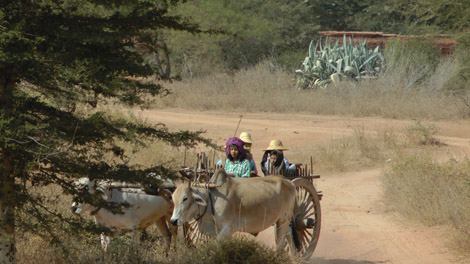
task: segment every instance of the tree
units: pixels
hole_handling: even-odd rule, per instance
[[[166,91],[162,86],[143,82],[144,78],[155,74],[150,66],[144,62],[134,39],[143,32],[165,29],[181,30],[194,33],[201,31],[197,26],[167,12],[178,0],[164,1],[133,0],[119,1],[57,0],[19,0],[15,1],[2,1],[0,5],[0,241],[0,263],[15,263],[15,229],[22,226],[34,232],[47,231],[53,221],[68,221],[73,225],[73,221],[44,207],[42,194],[32,193],[30,187],[53,184],[60,186],[66,194],[85,195],[71,185],[73,179],[84,176],[94,179],[114,179],[132,182],[151,182],[152,178],[146,176],[149,171],[170,175],[174,172],[160,165],[150,168],[125,163],[127,153],[115,142],[122,141],[143,145],[148,140],[163,140],[175,146],[193,146],[198,143],[212,144],[201,136],[201,132],[170,132],[164,125],[152,126],[110,117],[105,113],[97,111],[96,107],[107,100],[117,100],[128,105],[139,105],[143,103],[142,95],[149,94],[156,95]],[[29,214],[29,219],[35,219],[34,226],[28,226],[28,222],[18,218],[14,215],[22,210]],[[113,155],[122,161],[113,163],[103,161],[104,155]],[[90,111],[78,111],[80,107],[88,107]],[[84,199],[93,199],[84,195]]]
[[[408,8],[403,10],[404,15],[406,15],[412,25],[426,29],[429,28],[427,33],[455,33],[466,32],[470,27],[470,2],[467,0],[447,0],[443,1],[431,0],[413,0],[408,2]],[[390,2],[395,4],[395,6],[403,5],[401,0],[389,0]]]
[[[315,7],[302,0],[274,0],[270,1],[252,0],[229,1],[223,0],[194,0],[178,6],[175,12],[185,16],[191,16],[194,20],[200,22],[201,28],[218,28],[227,34],[205,36],[205,35],[193,37],[179,32],[169,35],[169,42],[173,48],[178,47],[172,53],[173,61],[183,65],[187,62],[196,61],[200,64],[212,64],[214,70],[228,69],[235,70],[255,65],[263,59],[270,57],[274,58],[284,65],[297,68],[297,63],[305,54],[304,48],[316,34],[318,30],[318,15],[315,11]],[[198,65],[192,68],[201,69],[205,66]]]

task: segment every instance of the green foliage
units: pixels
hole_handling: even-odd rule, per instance
[[[172,31],[159,31],[160,40],[164,40],[168,47],[174,72],[183,77],[198,77],[215,72],[228,72],[252,66],[266,58],[274,59],[282,66],[290,70],[298,67],[299,55],[310,40],[316,37],[318,31],[325,30],[381,31],[387,33],[413,34],[454,32],[468,28],[467,12],[468,4],[463,1],[436,3],[442,12],[436,12],[428,1],[402,1],[394,0],[380,1],[376,0],[356,1],[345,0],[325,1],[313,0],[305,1],[295,0],[255,1],[195,0],[179,5],[172,12],[176,14],[191,18],[205,29],[220,29],[226,34],[214,35],[199,34],[195,35]],[[447,16],[456,23],[446,22]],[[454,11],[462,6],[462,10]]]
[[[467,30],[470,25],[470,4],[465,0],[452,1],[448,0],[444,1],[432,0],[415,0],[411,1],[391,0],[384,1],[376,0],[368,0],[364,1],[354,2],[349,1],[342,6],[334,6],[337,8],[330,13],[337,14],[332,18],[339,17],[343,17],[347,25],[343,30],[380,31],[388,33],[411,34],[422,34],[445,33],[461,32]],[[337,30],[334,26],[331,30]],[[348,15],[338,16],[345,13]]]
[[[349,19],[350,21],[348,30],[369,31],[376,31],[388,33],[407,33],[407,22],[406,18],[402,12],[406,7],[407,2],[403,1],[395,3],[391,1],[373,0],[360,1],[361,9],[353,13]]]
[[[34,232],[50,232],[53,221],[66,221],[75,228],[81,226],[61,214],[43,207],[44,197],[30,189],[34,186],[59,185],[66,194],[85,195],[72,187],[71,180],[83,176],[98,179],[106,178],[124,180],[128,182],[158,183],[146,176],[150,170],[166,177],[176,174],[173,170],[156,165],[144,167],[138,164],[128,165],[129,155],[117,142],[124,142],[135,145],[136,150],[157,139],[175,146],[194,146],[199,143],[212,144],[201,136],[201,132],[171,132],[163,125],[154,126],[119,118],[114,118],[97,110],[98,106],[111,100],[127,105],[139,105],[143,103],[143,96],[148,94],[155,95],[164,93],[165,89],[159,85],[146,83],[140,81],[155,74],[150,65],[145,63],[136,46],[135,38],[142,32],[159,29],[201,32],[197,25],[188,23],[180,17],[169,14],[169,10],[177,1],[162,2],[141,0],[121,1],[3,1],[0,5],[0,137],[0,193],[2,210],[6,210],[9,220],[1,223],[11,227],[16,225],[12,215],[24,212],[27,216],[28,221],[18,221],[16,226]],[[115,157],[111,162],[103,161],[105,156]]]
[[[302,69],[297,70],[298,80],[297,87],[301,89],[325,87],[331,82],[337,83],[340,79],[345,78],[360,80],[364,78],[377,76],[382,68],[383,60],[383,56],[378,47],[373,50],[369,49],[365,41],[356,46],[353,43],[351,38],[347,39],[345,35],[342,44],[337,40],[333,46],[328,38],[323,45],[320,38],[316,43],[312,40],[309,47],[309,56],[305,58]]]
[[[172,58],[178,70],[182,72],[182,76],[201,76],[209,72],[240,69],[255,65],[260,61],[266,58],[277,58],[283,55],[282,62],[288,65],[294,64],[293,59],[288,59],[285,55],[300,50],[315,35],[318,28],[316,21],[316,16],[312,16],[312,7],[303,1],[298,0],[292,1],[283,0],[267,1],[258,0],[254,1],[246,0],[239,1],[209,0],[195,0],[178,6],[177,13],[184,16],[191,16],[193,20],[201,24],[202,29],[219,29],[227,33],[214,36],[200,35],[193,36],[188,34],[171,32],[169,36],[169,45],[172,49]]]
[[[470,28],[470,2],[466,0],[415,0],[411,1],[407,1],[409,8],[403,10],[403,14],[409,19],[410,23],[415,25],[418,27],[429,27],[434,29],[434,32],[461,32]],[[398,3],[404,1],[394,0],[392,2]]]
[[[317,20],[322,30],[354,30],[351,26],[353,15],[357,13],[362,11],[367,5],[364,4],[364,1],[350,0],[334,0],[330,1],[312,0],[308,0],[309,5],[313,7],[314,14],[313,15],[317,17]]]

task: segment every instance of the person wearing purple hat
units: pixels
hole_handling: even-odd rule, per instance
[[[244,143],[241,139],[236,137],[233,137],[228,139],[226,144],[225,151],[227,158],[224,168],[228,174],[233,174],[234,178],[243,177],[250,178],[250,163],[247,158],[247,154],[244,148]]]

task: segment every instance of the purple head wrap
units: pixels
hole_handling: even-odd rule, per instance
[[[239,155],[239,159],[242,160],[246,159],[247,156],[246,151],[244,148],[244,143],[240,138],[234,137],[232,137],[227,140],[225,151],[227,158],[230,153],[230,147],[231,145],[235,145],[238,149],[240,154]]]

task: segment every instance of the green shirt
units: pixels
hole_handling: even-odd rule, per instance
[[[242,160],[244,161],[237,160],[235,163],[227,159],[225,163],[224,170],[225,168],[226,173],[233,174],[235,178],[241,177],[245,177],[249,178],[250,176],[250,162],[246,159]]]

